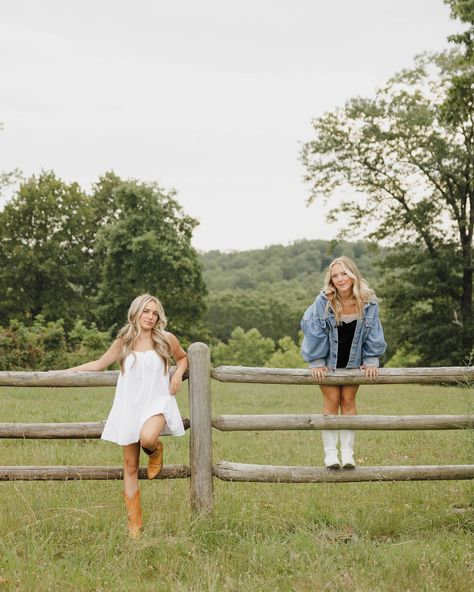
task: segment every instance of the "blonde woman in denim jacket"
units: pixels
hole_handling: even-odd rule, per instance
[[[323,382],[328,371],[333,371],[337,368],[361,368],[370,381],[378,376],[379,357],[385,352],[386,345],[379,317],[377,300],[373,291],[362,277],[356,265],[350,258],[343,256],[332,261],[326,275],[325,286],[314,302],[306,311],[301,322],[304,337],[302,345],[302,356],[309,364],[313,378],[319,383]],[[323,430],[322,434],[325,456],[325,466],[331,469],[341,468],[337,447],[340,438],[342,468],[355,468],[354,454],[355,434],[353,430]],[[319,385],[323,394],[323,414],[328,415],[337,415],[340,409],[341,415],[356,415],[356,405],[355,401],[358,385]]]

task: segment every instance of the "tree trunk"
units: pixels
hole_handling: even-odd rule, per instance
[[[473,272],[472,267],[468,268],[464,267],[463,274],[461,304],[462,332],[462,342],[463,348],[468,354],[472,351],[473,345],[473,314],[472,310],[473,288],[472,284],[473,280]]]

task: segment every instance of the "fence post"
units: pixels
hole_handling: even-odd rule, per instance
[[[189,397],[190,419],[191,426],[190,431],[190,462],[191,476],[190,480],[191,488],[190,494],[191,508],[200,512],[210,512],[213,508],[212,444],[212,429],[210,375],[210,351],[206,344],[198,342],[191,344],[188,350],[189,362]]]

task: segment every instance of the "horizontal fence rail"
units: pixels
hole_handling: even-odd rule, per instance
[[[380,368],[378,377],[374,380],[366,379],[363,370],[353,369],[339,369],[334,372],[328,372],[324,380],[324,384],[348,385],[355,384],[457,384],[474,381],[474,367],[439,367],[437,368]],[[264,368],[237,366],[219,366],[211,371],[211,377],[221,382],[246,383],[282,384],[316,384],[309,370],[305,369]]]
[[[39,387],[85,387],[116,386],[120,371],[81,372],[74,372],[62,371],[36,372],[0,371],[0,386]],[[169,371],[170,378],[174,374],[176,367],[172,366]],[[189,377],[187,371],[183,376],[183,381]]]
[[[0,423],[0,439],[5,438],[36,439],[95,439],[101,437],[105,424],[105,420],[100,422],[57,423]],[[182,420],[185,430],[188,430],[190,426],[190,420],[186,418]]]
[[[364,466],[349,470],[330,470],[323,467],[259,465],[223,461],[213,464],[211,429],[215,428],[222,431],[305,430],[448,430],[473,428],[474,418],[468,415],[335,416],[316,414],[226,415],[212,418],[211,393],[211,377],[221,382],[296,385],[316,385],[309,369],[263,368],[236,366],[221,366],[211,370],[208,345],[194,342],[189,348],[190,376],[189,400],[191,420],[182,420],[187,430],[192,422],[189,464],[165,465],[157,479],[190,478],[191,507],[195,510],[208,513],[213,507],[213,477],[226,481],[281,483],[323,483],[401,481],[456,480],[474,479],[474,465],[416,466]],[[327,374],[323,384],[443,384],[468,385],[474,383],[474,367],[440,367],[436,368],[381,368],[375,381],[366,379],[363,371],[342,369]],[[2,466],[0,470],[0,481],[39,481],[116,480],[123,479],[124,471],[123,467],[89,466]],[[50,372],[0,372],[0,386],[25,387],[111,387],[116,385],[119,371],[93,372],[54,371]],[[0,438],[37,439],[71,439],[100,438],[105,422],[54,423],[0,423]],[[139,468],[139,479],[147,479],[146,468]],[[176,368],[169,368],[171,377]]]
[[[213,427],[222,431],[309,430],[338,430],[342,429],[359,430],[447,430],[472,428],[474,424],[474,417],[466,415],[387,416],[362,415],[354,416],[309,414],[274,414],[272,415],[224,415],[214,418],[212,422]]]
[[[53,480],[60,481],[83,480],[122,480],[124,471],[123,467],[93,466],[0,466],[0,481],[38,481]],[[179,465],[164,465],[156,479],[167,479],[186,478],[190,477],[190,466],[181,464]],[[139,468],[139,479],[147,479],[147,475],[146,468]]]
[[[213,466],[213,476],[225,481],[280,483],[326,483],[359,482],[402,481],[453,480],[465,480],[474,478],[474,465],[424,466],[383,466],[359,467],[349,470],[332,470],[318,467],[284,466],[246,464],[222,461]]]

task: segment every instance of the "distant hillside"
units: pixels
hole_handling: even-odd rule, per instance
[[[206,322],[213,336],[226,342],[237,325],[246,330],[256,327],[264,336],[277,340],[286,335],[298,340],[299,322],[303,313],[323,286],[325,272],[331,260],[338,256],[346,255],[354,259],[366,279],[377,288],[377,275],[373,264],[381,255],[380,251],[373,251],[366,242],[357,243],[301,240],[288,246],[274,245],[262,249],[227,253],[212,251],[200,254],[204,272],[204,277],[209,293],[207,300],[208,309]]]

